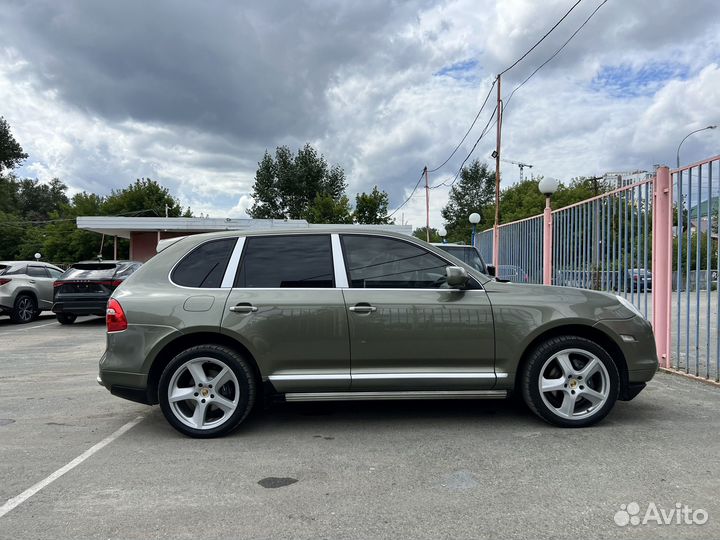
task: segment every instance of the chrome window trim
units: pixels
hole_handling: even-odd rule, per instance
[[[340,240],[340,237],[338,233],[331,233],[331,241],[333,264],[335,279],[335,288],[349,288],[349,284],[348,280],[347,271],[345,266],[344,257]]]
[[[227,265],[226,270],[221,283],[221,288],[233,288],[235,278],[238,267],[244,247],[245,241],[245,237],[238,237],[237,241]]]

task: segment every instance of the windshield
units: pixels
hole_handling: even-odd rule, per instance
[[[110,279],[115,275],[116,270],[120,265],[113,263],[79,263],[74,265],[63,274],[60,279],[65,280],[87,280]]]
[[[477,250],[471,246],[460,246],[448,244],[436,246],[459,259],[469,266],[483,273],[486,273],[486,269],[485,264]]]

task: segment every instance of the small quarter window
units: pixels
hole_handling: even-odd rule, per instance
[[[199,246],[183,258],[173,271],[171,278],[175,284],[187,287],[208,288],[219,288],[221,284],[232,251],[238,238],[227,238],[208,242]]]

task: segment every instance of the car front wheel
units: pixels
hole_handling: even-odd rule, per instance
[[[191,437],[204,438],[223,436],[234,430],[247,417],[255,402],[256,384],[252,368],[244,358],[232,349],[217,345],[199,345],[186,350],[174,357],[163,371],[159,386],[159,402],[163,413],[167,420],[176,430]]]
[[[21,324],[33,321],[37,316],[39,314],[35,300],[32,296],[25,294],[21,294],[16,298],[11,315],[11,319],[13,322]]]
[[[584,427],[592,425],[603,419],[613,407],[618,397],[620,381],[617,367],[608,352],[592,340],[575,336],[562,336],[547,340],[535,349],[528,360],[522,381],[522,391],[524,399],[531,410],[549,423],[563,427]]]

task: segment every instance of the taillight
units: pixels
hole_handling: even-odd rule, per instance
[[[11,280],[12,279],[4,278],[0,278],[0,286],[4,285],[10,282]]]
[[[118,332],[126,330],[128,326],[127,319],[120,303],[115,299],[111,298],[108,302],[106,312],[106,322],[107,332]]]
[[[63,282],[61,281],[54,281],[53,284],[53,288],[57,288],[63,285]]]
[[[114,280],[110,282],[110,284],[111,286],[116,287],[122,284],[123,281],[121,280]]]

